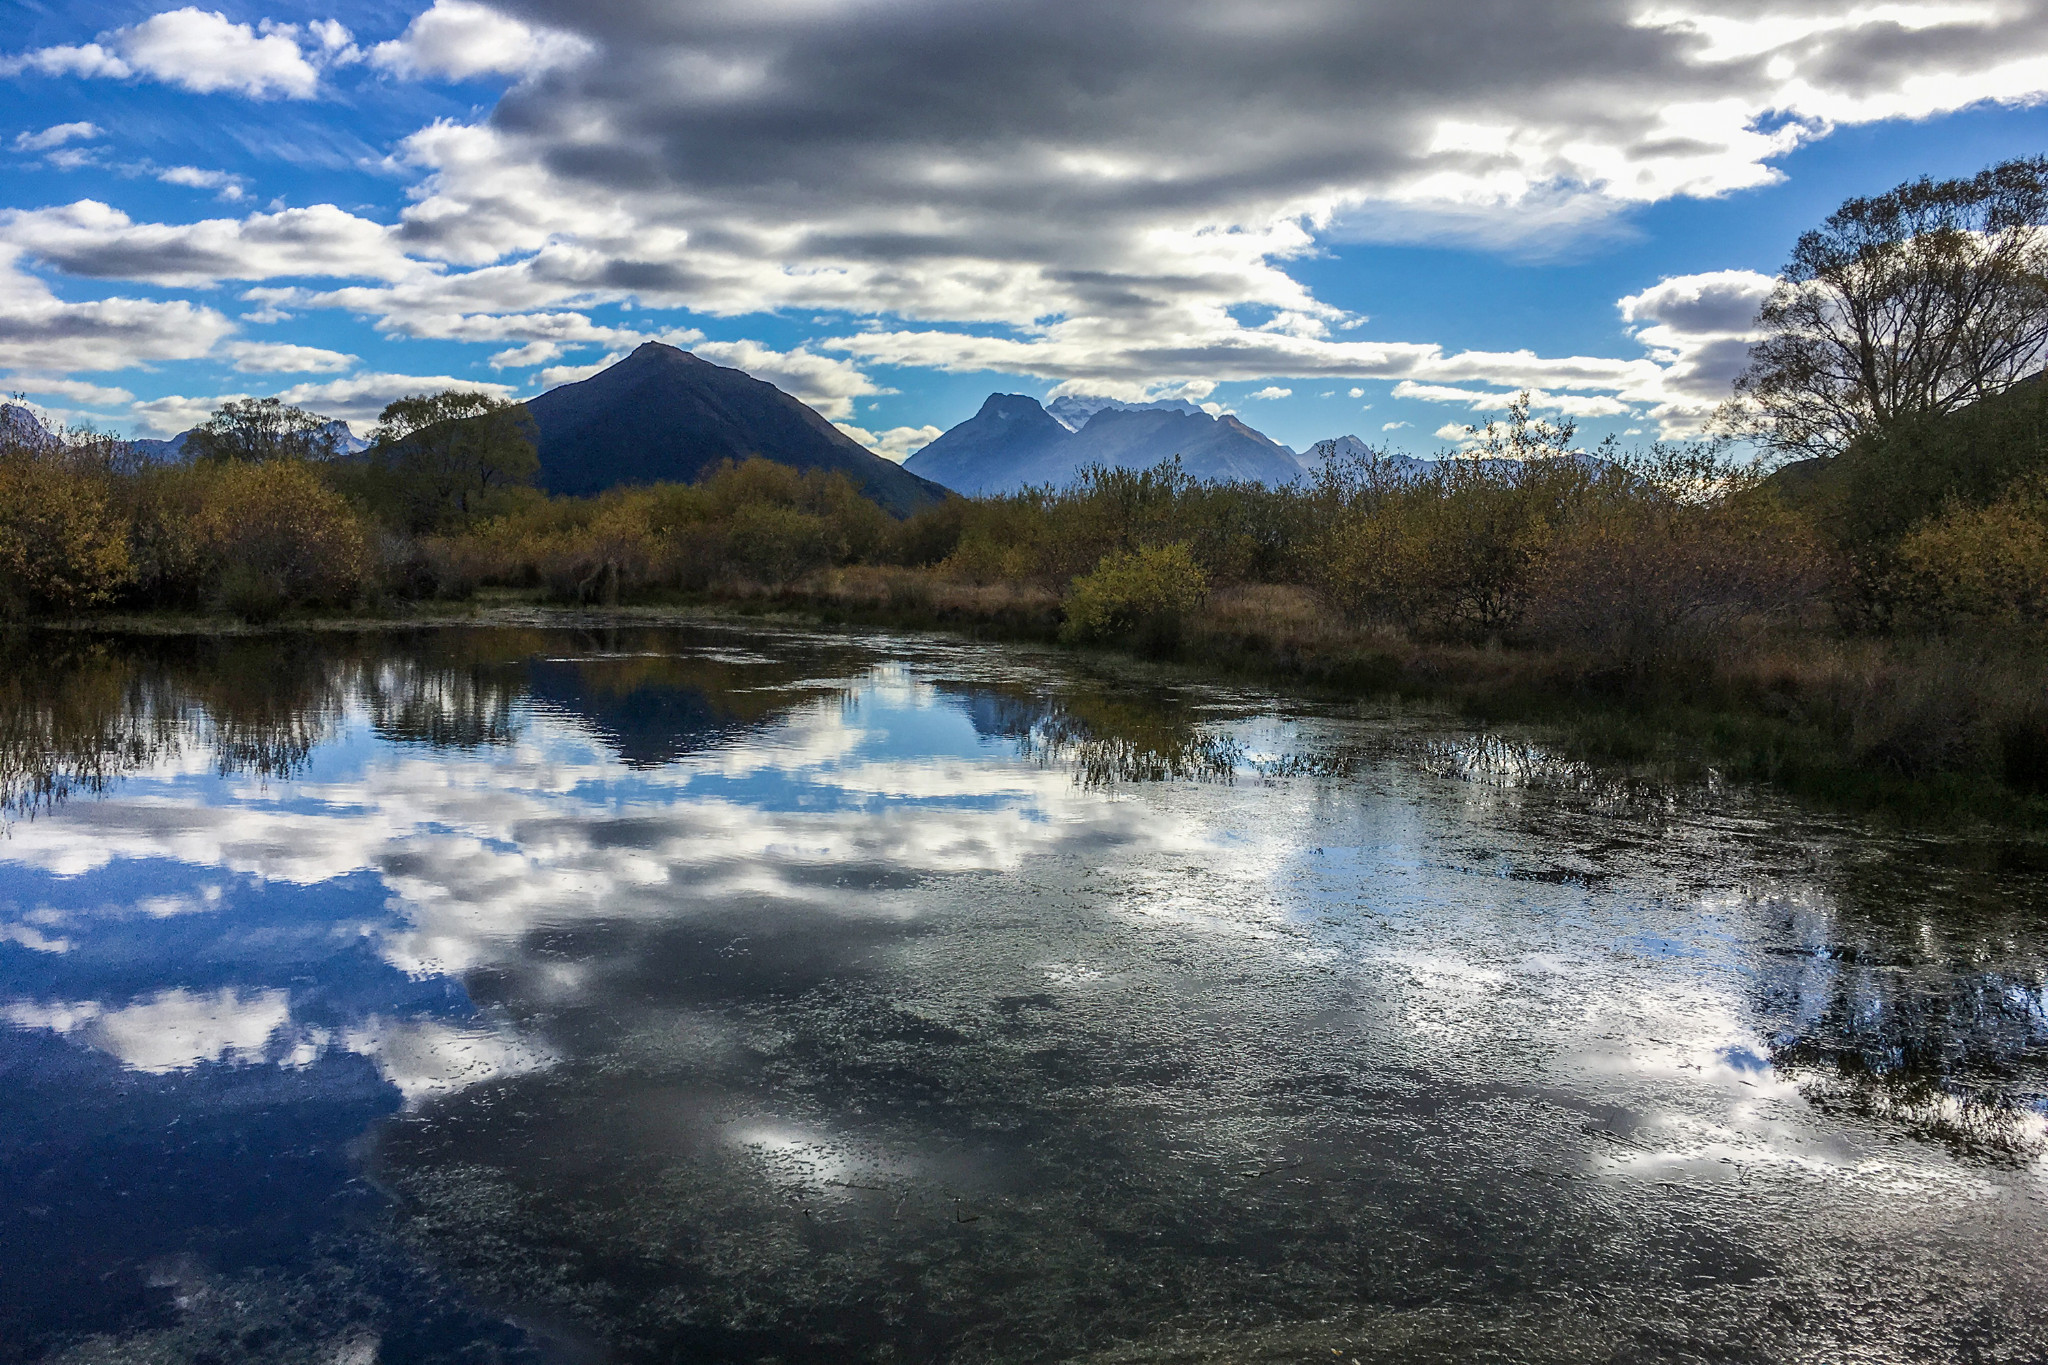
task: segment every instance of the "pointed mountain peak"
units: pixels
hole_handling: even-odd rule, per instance
[[[797,398],[738,369],[719,366],[668,343],[648,341],[616,363],[586,379],[554,388],[525,403],[536,424],[543,486],[553,492],[586,495],[621,485],[695,481],[721,462],[759,455],[802,470],[837,470],[889,510],[904,513],[940,500],[944,493],[862,447]]]

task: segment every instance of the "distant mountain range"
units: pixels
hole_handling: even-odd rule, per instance
[[[1129,404],[1106,399],[1057,399],[1050,411],[1028,395],[991,394],[976,416],[944,433],[906,460],[904,469],[970,495],[1013,492],[1032,485],[1067,485],[1084,467],[1094,464],[1131,469],[1149,468],[1177,454],[1188,473],[1199,479],[1256,481],[1279,486],[1302,477],[1305,469],[1292,452],[1230,415],[1214,417],[1184,402]]]
[[[899,515],[942,501],[947,490],[863,448],[798,399],[739,370],[718,366],[672,346],[649,341],[616,364],[586,380],[558,387],[526,402],[536,424],[542,485],[556,494],[590,495],[621,484],[694,481],[722,461],[757,455],[805,470],[820,469],[841,471],[870,498]]]
[[[195,427],[173,437],[165,439],[137,438],[127,443],[131,450],[144,458],[160,463],[174,463],[185,458],[187,441],[199,428]],[[317,430],[331,442],[336,452],[344,456],[357,454],[369,448],[370,442],[356,435],[345,421],[337,419],[327,422]]]
[[[871,453],[798,399],[737,369],[718,366],[673,346],[650,341],[587,380],[560,386],[526,402],[535,422],[541,485],[554,494],[586,496],[624,485],[696,481],[724,460],[760,456],[803,470],[838,470],[875,501],[900,516],[941,501],[951,491],[971,495],[1006,493],[1034,486],[1065,486],[1089,465],[1145,470],[1175,456],[1194,478],[1285,485],[1315,473],[1331,454],[1353,458],[1369,449],[1355,434],[1320,443],[1302,457],[1231,415],[1214,416],[1181,399],[1134,403],[1099,397],[1065,395],[1046,405],[1025,394],[991,394],[973,417],[947,431],[899,465]],[[41,445],[56,439],[27,407],[0,403],[0,443]],[[167,463],[184,458],[191,430],[170,438],[132,440],[134,453]],[[358,453],[369,445],[338,420],[326,426],[344,455]],[[1405,473],[1428,463],[1397,455],[1391,462]]]

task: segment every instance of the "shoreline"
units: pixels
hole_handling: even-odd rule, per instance
[[[1707,679],[1589,670],[1585,659],[1500,646],[1428,644],[1305,618],[1276,633],[1271,593],[1250,604],[1265,626],[1249,629],[1227,599],[1187,622],[1174,649],[1062,644],[1057,638],[1058,600],[1048,591],[999,586],[979,589],[836,574],[806,587],[611,605],[567,606],[521,590],[486,590],[473,599],[412,610],[309,615],[256,624],[217,614],[124,614],[18,624],[13,630],[80,636],[245,638],[302,633],[373,633],[445,628],[593,629],[751,623],[826,631],[899,631],[1046,648],[1075,659],[1133,660],[1198,677],[1234,679],[1324,703],[1426,705],[1481,727],[1508,724],[1537,728],[1556,741],[1563,756],[1652,781],[1674,783],[1714,779],[1765,787],[1826,806],[1892,818],[1903,827],[1947,831],[1970,825],[2008,831],[2048,831],[2048,790],[2017,787],[1985,765],[1917,774],[1845,748],[1841,718],[1805,708],[1791,677],[1803,666],[1816,678],[1906,660],[1906,667],[1942,662],[1946,642],[1806,639],[1784,642],[1752,672]],[[2008,641],[2008,650],[2038,658],[2031,641]],[[1758,686],[1773,667],[1787,676]]]

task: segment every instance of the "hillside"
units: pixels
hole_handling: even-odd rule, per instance
[[[555,388],[527,402],[537,430],[542,485],[552,493],[585,496],[623,485],[694,481],[723,461],[758,455],[801,470],[839,470],[873,500],[900,515],[943,500],[945,490],[864,449],[796,398],[739,370],[718,366],[675,347],[648,341],[623,360],[587,380]]]

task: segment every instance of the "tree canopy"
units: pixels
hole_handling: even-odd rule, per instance
[[[436,394],[407,396],[387,405],[373,434],[371,457],[384,498],[396,504],[394,509],[415,531],[453,527],[497,508],[507,490],[531,484],[539,470],[531,418],[525,406],[473,391],[450,390]]]
[[[207,422],[187,435],[186,451],[194,459],[237,462],[261,462],[279,459],[329,459],[340,452],[340,434],[334,421],[271,397],[230,400],[214,412]]]
[[[1860,436],[1947,412],[2000,391],[2042,366],[2048,344],[2048,156],[2008,160],[1967,179],[1911,181],[1879,196],[1849,199],[1817,228],[1802,235],[1757,321],[1765,337],[1752,348],[1749,366],[1737,382],[1737,400],[1753,433],[1781,452],[1808,455],[1837,454]]]

